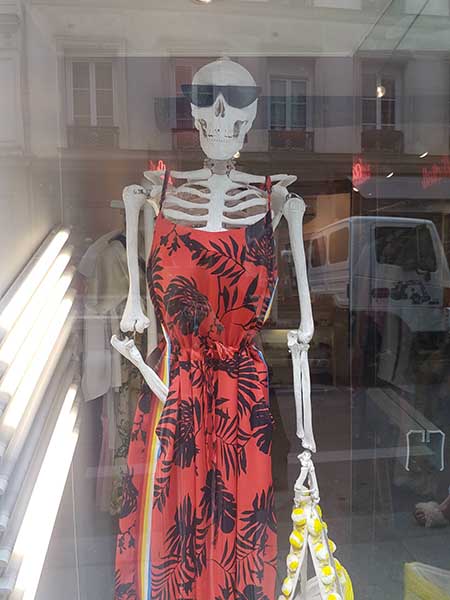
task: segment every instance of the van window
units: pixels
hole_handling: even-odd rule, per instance
[[[331,233],[329,237],[329,262],[333,264],[333,263],[337,263],[347,261],[348,257],[349,249],[349,232],[348,227],[343,227]]]
[[[437,262],[432,239],[428,225],[420,225],[416,227],[399,227],[391,226],[375,228],[376,259],[379,264],[384,264],[402,267],[406,270],[435,272],[437,268]]]
[[[326,250],[325,239],[322,235],[320,238],[316,238],[312,240],[311,255],[311,267],[318,267],[324,265],[326,261]]]
[[[308,269],[310,265],[310,256],[311,244],[311,240],[307,239],[308,240],[304,240],[304,248],[306,263]]]

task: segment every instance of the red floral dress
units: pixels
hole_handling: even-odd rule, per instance
[[[123,482],[123,501],[117,544],[115,600],[274,600],[277,545],[271,467],[271,449],[273,422],[269,407],[267,366],[253,339],[268,317],[278,278],[270,203],[270,183],[267,179],[268,209],[263,219],[251,226],[223,231],[209,232],[173,223],[161,214],[157,217],[147,271],[150,294],[165,337],[159,342],[154,367],[170,389],[164,407],[148,389],[144,389],[136,413],[128,457],[128,469]],[[164,202],[167,172],[162,197]]]

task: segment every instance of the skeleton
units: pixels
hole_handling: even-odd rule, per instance
[[[254,121],[257,109],[257,97],[246,106],[238,108],[227,102],[225,89],[239,85],[245,90],[257,88],[254,79],[246,69],[229,59],[220,59],[201,68],[193,78],[193,86],[207,86],[218,91],[209,106],[199,106],[196,102],[191,103],[192,114],[199,133],[201,147],[207,157],[204,168],[188,172],[170,171],[174,180],[186,180],[181,185],[168,189],[162,210],[164,218],[208,231],[219,231],[234,227],[245,227],[258,221],[266,210],[267,196],[260,188],[267,178],[235,170],[233,158],[237,156]],[[284,215],[287,220],[298,288],[301,319],[298,328],[288,333],[288,347],[292,357],[294,372],[294,388],[297,416],[297,434],[305,451],[299,456],[303,470],[296,484],[296,497],[308,489],[314,501],[318,501],[318,491],[310,454],[316,451],[311,422],[310,387],[307,353],[314,331],[314,325],[307,276],[302,229],[305,204],[300,196],[290,193],[287,188],[296,180],[295,176],[280,174],[270,177],[274,185],[272,189],[272,222],[275,229]],[[151,322],[144,313],[140,299],[137,237],[139,213],[147,202],[158,215],[164,172],[150,171],[144,173],[147,182],[146,186],[130,185],[123,190],[126,217],[127,257],[130,280],[129,294],[120,325],[122,332],[143,332]],[[164,402],[169,391],[157,375],[145,362],[131,338],[121,339],[114,336],[111,341],[115,348],[138,367],[151,390]],[[309,482],[309,489],[304,486]]]

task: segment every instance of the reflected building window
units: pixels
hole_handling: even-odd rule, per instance
[[[383,150],[397,152],[403,152],[403,134],[398,128],[400,121],[401,81],[400,74],[383,74],[368,71],[362,74],[361,107],[362,144],[362,149],[366,151],[375,150]]]
[[[294,79],[272,78],[270,82],[270,115],[269,124],[270,146],[274,149],[293,148],[308,151],[313,151],[313,132],[308,130],[308,90],[309,82],[305,79]]]
[[[176,82],[175,80],[176,92],[176,128],[180,130],[193,130],[193,120],[191,112],[191,107],[188,99],[183,95],[182,88],[183,85],[191,83],[193,78],[192,67],[181,65],[177,65],[175,74]]]
[[[397,100],[396,87],[396,79],[392,77],[381,76],[374,73],[367,73],[363,75],[362,92],[362,125],[363,129],[367,129],[374,128],[378,129],[387,128],[395,128],[396,124],[396,106]]]
[[[68,143],[70,147],[94,146],[99,147],[119,147],[119,129],[117,125],[117,114],[115,92],[116,88],[114,64],[112,60],[94,60],[68,59],[66,63],[66,74],[68,107]]]
[[[183,94],[182,89],[182,85],[192,83],[193,75],[193,69],[191,65],[177,64],[175,68],[175,128],[172,129],[173,143],[174,150],[186,150],[199,149],[198,131],[194,128],[194,123],[191,111],[191,106],[189,100]]]

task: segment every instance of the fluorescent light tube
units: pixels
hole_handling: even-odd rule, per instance
[[[4,375],[0,383],[0,405],[8,403],[8,399],[15,393],[27,372],[42,354],[43,344],[45,349],[45,340],[48,335],[48,331],[55,327],[55,314],[57,314],[66,292],[69,287],[73,277],[73,270],[70,270],[68,273],[62,276],[52,291],[51,295],[47,298],[47,302],[37,319],[27,337],[26,344],[23,345]]]
[[[66,322],[36,387],[28,403],[27,409],[16,430],[6,430],[0,431],[1,435],[0,440],[0,452],[1,456],[0,467],[0,493],[4,493],[8,485],[10,480],[14,475],[17,463],[19,461],[28,439],[37,414],[46,396],[51,386],[55,371],[58,371],[61,357],[64,352],[70,351],[70,345],[67,349],[67,341],[72,330],[73,322],[75,315],[75,310],[73,309]]]
[[[71,293],[62,301],[57,310],[56,315],[53,311],[53,303],[49,304],[52,316],[47,332],[39,344],[39,351],[34,356],[17,389],[8,404],[2,416],[0,427],[6,426],[6,428],[16,429],[26,409],[27,403],[35,388],[53,349],[56,343],[74,302],[75,294]]]
[[[20,561],[20,565],[17,575],[14,591],[20,594],[22,600],[34,600],[48,547],[78,438],[78,431],[74,430],[77,414],[74,405],[78,390],[77,386],[72,385],[67,392],[52,435],[21,526],[18,534],[13,553],[14,559]]]
[[[9,526],[11,516],[16,510],[21,511],[18,507],[19,497],[21,503],[25,498],[29,498],[52,433],[64,398],[75,377],[75,363],[72,359],[73,348],[71,344],[66,347],[46,391],[41,405],[35,417],[31,428],[17,462],[11,474],[11,479],[2,477],[0,479],[0,508],[0,534],[4,532]],[[7,541],[4,536],[0,541],[0,555],[4,555],[7,550]]]
[[[51,267],[28,304],[13,326],[0,348],[0,363],[6,369],[11,363],[27,337],[34,324],[38,319],[42,310],[48,302],[55,288],[71,257],[71,251],[66,251],[59,255]],[[68,278],[66,280],[70,284],[76,269],[70,269],[67,274]]]
[[[25,307],[44,276],[60,252],[69,237],[69,229],[62,229],[50,238],[41,248],[32,260],[30,265],[26,268],[7,294],[0,306],[0,332],[8,332]]]

